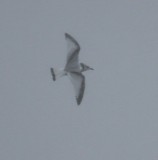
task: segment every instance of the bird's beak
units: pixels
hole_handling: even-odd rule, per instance
[[[89,69],[91,70],[95,70],[94,69],[90,67]]]

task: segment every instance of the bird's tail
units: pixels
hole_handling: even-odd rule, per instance
[[[59,78],[67,74],[65,72],[63,69],[50,68],[50,69],[52,76],[52,77],[54,81]]]

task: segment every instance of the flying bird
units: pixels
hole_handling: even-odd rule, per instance
[[[73,85],[75,92],[76,100],[78,105],[80,105],[81,104],[84,93],[85,87],[85,76],[81,73],[88,70],[94,70],[94,69],[88,66],[83,63],[79,63],[79,58],[80,46],[78,43],[70,34],[66,33],[65,32],[65,37],[67,44],[67,48],[68,50],[65,68],[59,69],[54,68],[50,68],[50,69],[52,76],[53,80],[55,81],[59,78],[66,75],[69,77]]]

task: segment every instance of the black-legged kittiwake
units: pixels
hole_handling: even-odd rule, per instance
[[[66,64],[64,69],[59,69],[51,68],[51,73],[54,81],[60,77],[65,76],[63,75],[68,75],[73,85],[75,91],[76,101],[79,106],[82,100],[85,88],[85,76],[81,73],[88,70],[92,70],[94,69],[88,66],[83,63],[79,63],[79,59],[78,57],[80,49],[80,45],[78,43],[72,36],[67,33],[65,33],[65,38],[67,42],[68,53],[67,55]]]

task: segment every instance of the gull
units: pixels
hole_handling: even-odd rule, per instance
[[[81,104],[84,93],[85,87],[85,76],[81,73],[88,70],[94,70],[94,69],[88,66],[83,63],[79,63],[79,56],[80,46],[78,43],[70,34],[66,33],[65,32],[65,37],[67,44],[68,53],[67,54],[66,64],[64,68],[58,69],[54,68],[50,68],[51,74],[54,81],[55,81],[59,78],[67,75],[70,79],[74,88],[76,100],[78,105],[80,105]]]

